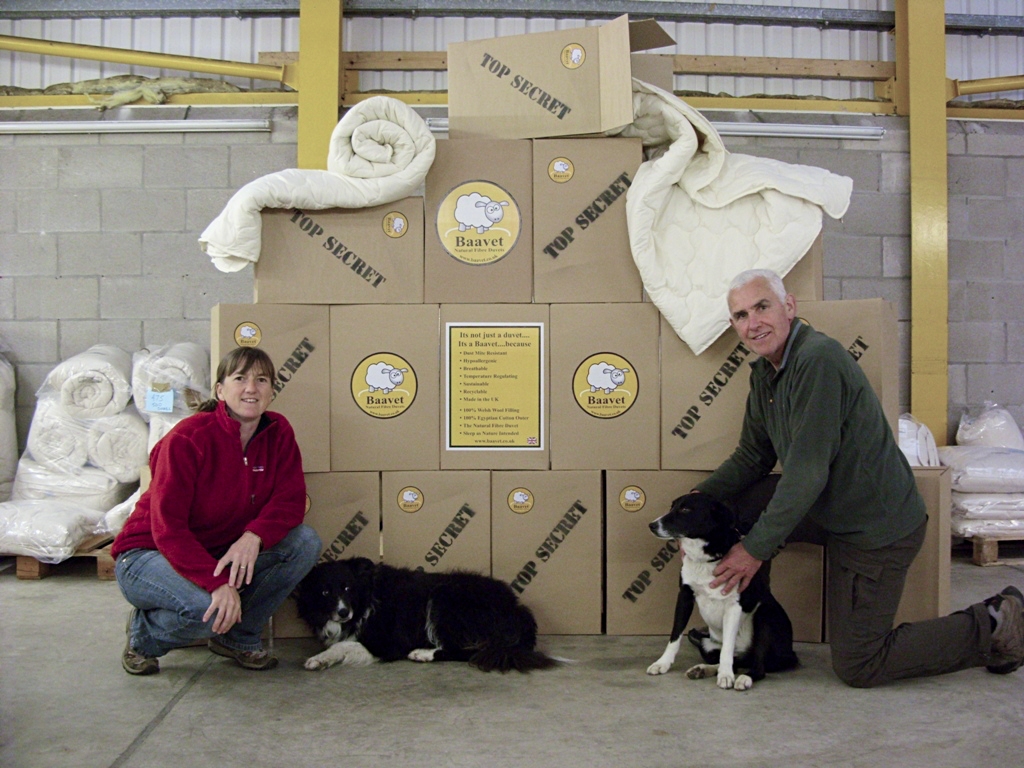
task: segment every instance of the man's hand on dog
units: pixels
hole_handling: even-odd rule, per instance
[[[740,593],[749,585],[763,562],[748,554],[741,541],[732,547],[714,570],[715,579],[708,585],[713,589],[723,585],[722,594],[728,594],[736,587]]]

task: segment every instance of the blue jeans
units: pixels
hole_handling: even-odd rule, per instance
[[[209,592],[177,573],[158,550],[134,549],[119,555],[114,573],[122,593],[130,604],[137,608],[131,619],[130,633],[132,649],[147,657],[162,657],[169,651],[213,636],[214,617],[204,623],[203,616],[212,602]],[[289,532],[281,542],[258,555],[251,583],[240,588],[242,619],[218,639],[226,646],[239,651],[257,651],[261,649],[261,635],[269,618],[315,564],[321,551],[321,542],[315,530],[303,523]]]

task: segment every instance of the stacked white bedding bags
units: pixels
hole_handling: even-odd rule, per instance
[[[26,450],[18,462],[10,502],[0,505],[0,553],[31,555],[50,563],[70,556],[80,542],[94,533],[108,511],[130,496],[138,481],[141,467],[147,463],[148,427],[131,403],[131,359],[128,353],[112,345],[97,345],[56,365],[37,392],[37,403],[27,438]]]
[[[951,516],[952,533],[964,537],[989,536],[1024,537],[1024,438],[1009,412],[992,403],[986,403],[979,416],[963,415],[958,429],[956,446],[940,447],[938,451],[941,463],[951,468],[952,505]]]
[[[16,380],[14,367],[0,354],[0,503],[9,500],[16,471],[18,456],[15,411]]]
[[[176,423],[194,412],[198,404],[210,396],[210,354],[200,345],[190,342],[182,342],[134,352],[132,366],[132,389],[135,403],[141,416],[149,424],[148,452]]]

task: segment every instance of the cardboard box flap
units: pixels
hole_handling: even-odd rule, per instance
[[[676,41],[666,32],[654,18],[629,22],[629,37],[630,51],[634,52],[675,45]]]

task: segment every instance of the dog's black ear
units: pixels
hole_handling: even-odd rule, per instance
[[[368,558],[362,557],[353,557],[350,562],[353,569],[358,577],[363,578],[372,574],[375,568],[375,563]]]

